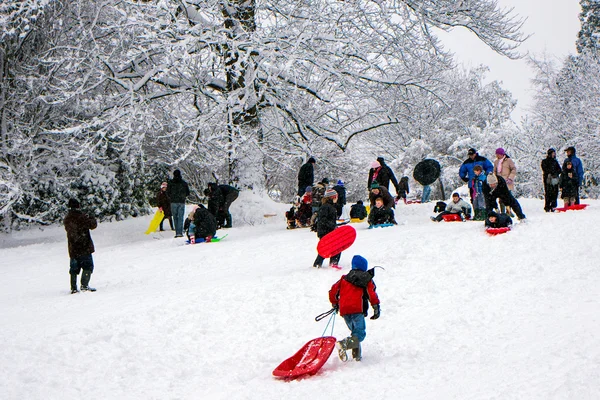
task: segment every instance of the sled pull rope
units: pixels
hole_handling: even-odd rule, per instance
[[[335,308],[331,308],[330,310],[319,315],[315,317],[315,321],[317,321],[317,322],[323,319],[327,316],[335,312]]]
[[[333,336],[334,327],[335,321],[335,317],[337,313],[336,314],[335,309],[331,309],[334,311],[331,313],[331,316],[322,334],[322,337],[326,335],[325,334],[331,322],[331,334],[328,336]]]

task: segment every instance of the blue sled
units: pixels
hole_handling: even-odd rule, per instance
[[[379,228],[394,226],[396,224],[390,223],[386,223],[382,224],[370,225],[368,229]]]
[[[228,235],[226,234],[225,236],[219,237],[216,236],[212,238],[210,243],[217,242],[218,242],[223,239]],[[195,242],[194,244],[203,243],[205,242],[205,238],[198,238]],[[186,240],[185,243],[189,245],[189,244],[193,244],[188,240]]]

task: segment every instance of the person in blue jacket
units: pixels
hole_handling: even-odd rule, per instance
[[[564,171],[566,168],[568,162],[572,163],[572,167],[575,172],[577,176],[577,193],[576,197],[575,204],[580,204],[579,189],[582,185],[584,172],[583,166],[581,161],[576,155],[576,151],[575,147],[570,146],[565,150],[567,157],[563,162],[563,166],[562,170]]]
[[[471,195],[471,202],[473,205],[473,194],[472,187],[474,180],[475,176],[474,167],[479,164],[483,170],[485,175],[492,173],[494,168],[493,164],[486,158],[478,154],[476,149],[470,148],[468,151],[468,157],[462,164],[459,170],[459,175],[462,180],[466,183],[468,183],[469,191]]]

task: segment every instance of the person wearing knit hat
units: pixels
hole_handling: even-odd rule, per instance
[[[550,148],[547,152],[547,157],[541,161],[541,168],[543,172],[544,197],[545,199],[544,212],[553,212],[555,208],[557,208],[557,202],[559,191],[559,186],[561,170],[561,166],[556,159],[556,152],[554,148]]]
[[[487,158],[480,156],[475,148],[470,148],[468,151],[468,157],[462,164],[459,170],[459,175],[460,179],[464,182],[468,184],[469,190],[471,197],[471,203],[473,203],[473,197],[472,187],[473,181],[475,177],[474,169],[475,165],[480,165],[483,170],[485,175],[489,174],[493,172],[494,166]]]
[[[375,205],[376,199],[379,197],[382,197],[385,208],[390,209],[395,208],[395,203],[394,198],[385,187],[381,186],[376,182],[372,182],[371,189],[369,193],[369,198],[371,210]]]
[[[519,220],[524,220],[526,217],[523,212],[519,203],[508,188],[507,184],[503,177],[492,174],[489,174],[483,183],[482,190],[486,200],[486,211],[488,215],[492,211],[499,208],[497,202],[499,200],[506,206],[511,208],[514,212]]]
[[[512,219],[507,214],[503,213],[498,214],[494,210],[487,215],[485,222],[485,228],[503,228],[512,226]]]
[[[352,269],[348,274],[341,277],[337,282],[333,284],[329,292],[329,300],[334,308],[343,318],[348,328],[351,332],[350,336],[337,342],[338,354],[342,361],[347,361],[348,357],[346,351],[351,350],[353,359],[358,362],[362,359],[361,342],[363,342],[366,336],[366,330],[365,317],[367,314],[367,306],[363,300],[365,294],[374,311],[371,319],[376,321],[380,316],[380,301],[376,292],[376,286],[373,280],[374,270],[368,270],[368,261],[363,257],[359,255],[355,255],[352,259]]]
[[[77,278],[80,272],[82,272],[81,281],[81,291],[95,291],[94,288],[89,287],[89,282],[94,269],[94,266],[92,254],[95,250],[90,231],[97,227],[97,222],[95,218],[84,213],[80,209],[80,204],[78,200],[74,199],[70,199],[68,203],[69,210],[63,222],[67,235],[68,245],[68,249],[70,260],[70,266],[69,270],[70,278],[71,294],[78,293],[77,282]]]
[[[576,150],[574,146],[570,146],[565,149],[566,155],[567,156],[563,162],[562,170],[566,170],[567,162],[571,162],[574,170],[577,176],[578,183],[576,199],[575,204],[580,204],[579,187],[581,187],[583,182],[584,174],[584,170],[582,162],[576,155]]]
[[[313,224],[313,230],[316,230],[318,238],[320,239],[337,228],[337,211],[335,207],[335,203],[338,199],[337,191],[331,189],[327,189],[321,201],[321,205],[318,209],[317,213],[316,220]],[[329,262],[329,266],[333,268],[340,269],[338,264],[341,257],[341,253],[331,256]],[[319,253],[313,264],[313,267],[318,268],[322,267],[324,259]]]
[[[159,230],[164,232],[163,225],[164,220],[168,220],[172,232],[174,230],[173,223],[171,208],[171,201],[169,196],[167,192],[168,186],[167,182],[163,182],[160,189],[157,194],[157,205],[158,209],[163,211],[164,215],[159,225]]]
[[[384,158],[380,156],[375,162],[371,163],[371,168],[369,172],[367,187],[370,190],[372,183],[377,182],[380,186],[384,187],[389,190],[390,180],[398,193],[398,182],[395,176],[393,171],[385,162]]]

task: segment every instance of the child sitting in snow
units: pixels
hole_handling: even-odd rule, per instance
[[[385,208],[382,197],[377,197],[375,200],[375,205],[371,210],[368,219],[369,226],[391,223],[396,224],[394,217],[394,211],[390,208]]]
[[[352,205],[350,211],[350,218],[363,220],[364,219],[368,217],[367,212],[362,200],[358,200],[356,204]]]
[[[445,211],[441,212],[435,217],[430,217],[432,221],[437,222],[442,221],[444,215],[451,214],[456,214],[460,215],[461,219],[463,220],[470,218],[471,214],[471,206],[467,202],[460,198],[460,195],[457,193],[453,193],[452,197],[452,201],[447,204]]]
[[[379,318],[380,314],[380,303],[376,291],[376,286],[372,279],[374,275],[374,269],[368,270],[368,261],[359,255],[355,255],[352,260],[352,269],[347,275],[343,275],[331,288],[329,292],[329,299],[333,306],[344,319],[351,332],[350,336],[342,340],[337,342],[339,356],[342,361],[346,361],[348,357],[346,353],[347,350],[352,350],[352,356],[355,361],[360,361],[362,357],[360,343],[366,338],[366,328],[365,319],[368,307],[367,298],[373,307],[374,313],[371,319],[374,320]]]
[[[191,244],[196,242],[196,238],[203,238],[206,242],[210,242],[212,238],[216,235],[217,225],[216,218],[206,209],[204,205],[201,204],[192,206],[192,210],[184,222],[184,229]]]
[[[296,220],[296,214],[297,214],[295,206],[293,206],[285,213],[287,224],[287,229],[294,229],[297,227]]]
[[[487,216],[485,223],[485,228],[497,228],[512,227],[512,220],[510,216],[504,213],[499,214],[492,210]]]

